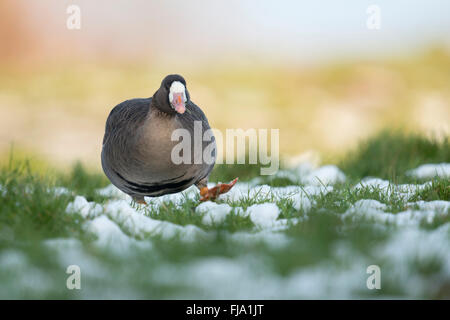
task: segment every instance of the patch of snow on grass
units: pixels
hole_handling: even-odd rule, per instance
[[[379,178],[367,177],[360,181],[360,183],[355,186],[354,185],[354,189],[360,189],[370,187],[374,188],[378,188],[384,191],[388,189],[390,185],[390,182]]]
[[[106,278],[110,275],[105,270],[105,268],[100,261],[91,255],[84,249],[81,241],[74,238],[58,238],[54,239],[51,239],[44,241],[44,245],[54,250],[58,253],[58,259],[59,263],[64,269],[71,265],[76,265],[80,267],[84,276],[88,276],[94,278]]]
[[[197,206],[196,210],[195,208],[196,213],[203,214],[202,223],[207,225],[211,225],[223,223],[226,218],[226,216],[230,213],[232,209],[229,205],[224,203],[220,204],[214,203],[216,202],[206,201]]]
[[[93,202],[89,202],[82,196],[76,196],[73,202],[70,202],[66,208],[66,212],[69,213],[79,213],[85,218],[92,218],[100,215],[103,211],[103,209],[101,205],[97,203]]]
[[[255,226],[261,228],[270,227],[274,224],[278,217],[280,212],[278,206],[273,203],[264,203],[262,204],[256,204],[251,206],[247,208],[246,212]]]
[[[72,194],[72,191],[64,187],[54,187],[49,189],[49,192],[51,192],[58,196],[63,195],[67,195]]]
[[[209,257],[179,266],[165,266],[155,271],[155,280],[160,281],[165,284],[175,284],[190,288],[187,290],[181,290],[174,294],[173,298],[186,298],[195,296],[196,298],[225,299],[233,297],[235,299],[247,299],[254,296],[264,299],[271,299],[280,298],[279,294],[283,291],[283,285],[282,278],[269,272],[264,267],[264,260],[248,257],[244,257],[232,259],[220,257]]]
[[[170,239],[178,236],[183,240],[190,241],[194,240],[197,236],[201,236],[205,234],[205,232],[199,228],[193,225],[181,226],[174,224],[170,222],[153,219],[136,210],[130,206],[129,202],[122,200],[110,201],[105,206],[105,211],[108,216],[124,228],[129,233],[135,237],[142,238],[147,235],[156,236],[160,236],[164,239]]]
[[[131,199],[131,197],[126,194],[116,187],[113,185],[111,184],[106,187],[101,189],[99,189],[96,191],[99,195],[110,198],[119,199]]]
[[[410,206],[418,206],[419,210],[408,209],[404,211],[396,213],[384,212],[388,207],[384,204],[372,199],[364,199],[359,200],[342,215],[342,219],[350,219],[350,221],[355,222],[362,220],[379,223],[384,225],[387,224],[398,226],[417,226],[421,223],[426,223],[431,224],[438,216],[442,217],[448,215],[449,209],[449,203],[446,201],[438,201],[427,203],[422,202],[414,203],[410,203]]]
[[[172,203],[179,208],[187,199],[194,200],[198,193],[198,188],[193,185],[185,190],[181,192],[172,194],[165,195],[158,197],[145,197],[145,199],[149,207],[150,207],[157,212],[161,206],[165,203]]]
[[[267,185],[263,185],[253,186],[248,183],[242,183],[238,182],[233,188],[226,193],[219,195],[218,200],[237,202],[245,198],[248,198],[257,200],[261,200],[270,199],[271,193],[271,187]]]
[[[369,264],[357,256],[353,256],[349,266],[345,268],[339,268],[325,264],[317,266],[302,268],[296,271],[285,280],[284,291],[285,298],[298,299],[353,299],[359,297],[358,292],[367,290],[366,283],[367,276],[365,268]]]
[[[368,275],[366,270],[369,265],[381,263],[382,277],[382,288],[388,284],[394,284],[403,291],[398,292],[400,297],[420,298],[438,293],[450,277],[450,223],[433,230],[425,230],[414,227],[401,229],[385,242],[371,250],[370,259],[351,249],[344,243],[333,251],[333,259],[308,267],[301,267],[284,276],[279,275],[271,268],[271,264],[266,262],[264,256],[239,256],[234,258],[216,257],[203,258],[186,264],[172,265],[165,265],[156,269],[153,276],[155,280],[170,286],[177,285],[183,288],[175,293],[171,298],[245,299],[346,299],[370,297],[373,292],[367,289],[366,283]],[[423,275],[417,264],[422,263],[426,264],[436,261],[440,267],[430,279]],[[366,201],[359,205],[363,208],[384,208],[379,203]],[[244,237],[247,244],[250,237],[248,233],[237,233],[234,237],[238,239]],[[334,258],[341,262],[333,263]],[[442,279],[436,282],[432,279]],[[340,266],[344,262],[345,267]]]
[[[129,249],[132,244],[136,244],[136,240],[129,237],[125,234],[123,232],[116,223],[115,223],[106,216],[103,215],[92,220],[87,221],[85,225],[88,231],[94,233],[97,237],[96,243],[99,247],[104,248],[108,248],[115,252],[119,254],[127,253]]]
[[[278,170],[276,174],[270,177],[283,179],[287,179],[294,183],[301,181],[299,175],[295,172],[291,170]]]
[[[300,178],[302,178],[306,176],[312,172],[316,166],[308,162],[303,162],[296,166],[297,167],[293,168],[293,172]]]
[[[356,222],[362,219],[371,220],[382,223],[385,223],[386,221],[394,219],[390,213],[386,213],[383,211],[387,208],[386,205],[376,200],[368,199],[359,200],[345,212],[342,216],[343,219],[349,219],[353,222]]]
[[[407,175],[421,179],[426,179],[436,177],[446,178],[450,178],[450,163],[441,163],[439,164],[424,164],[414,169],[407,171]]]
[[[412,202],[408,203],[408,206],[416,206],[421,210],[432,210],[441,212],[446,213],[450,210],[450,201],[439,200],[435,200],[433,201],[428,201],[430,202],[422,201]]]
[[[266,200],[271,199],[272,189],[270,186],[266,185],[260,185],[262,186],[257,186],[250,189],[248,195],[249,199]]]
[[[348,268],[342,269],[326,264],[315,267],[300,269],[284,277],[274,272],[270,267],[270,263],[262,256],[241,256],[233,259],[218,257],[211,257],[202,259],[179,266],[165,266],[157,269],[154,276],[155,280],[168,285],[180,285],[189,289],[180,290],[171,297],[177,299],[189,298],[202,299],[270,299],[353,298],[358,297],[358,291],[367,290],[366,283],[367,276],[366,271],[367,262],[360,259],[355,259]]]
[[[7,189],[2,185],[0,185],[0,195],[4,197],[7,195]]]
[[[355,202],[354,206],[353,206],[355,210],[369,211],[372,210],[379,211],[383,211],[387,209],[386,205],[376,200],[370,199],[362,199]]]
[[[271,230],[263,230],[256,232],[244,232],[242,231],[233,233],[229,235],[229,239],[236,242],[240,245],[244,244],[248,245],[260,243],[263,243],[273,249],[278,249],[283,247],[287,245],[290,241],[289,237],[282,233],[274,232]]]
[[[16,270],[22,268],[28,263],[28,259],[27,258],[21,251],[11,249],[7,249],[0,252],[0,268],[3,270]]]
[[[315,169],[310,163],[303,163],[295,168],[288,170],[278,170],[276,174],[268,177],[270,181],[276,178],[287,179],[296,184],[301,183],[306,185],[310,185],[317,186],[334,184],[340,182],[345,182],[346,178],[345,174],[335,165],[326,165]],[[263,180],[259,177],[255,177],[251,182],[252,185],[260,183]]]
[[[43,269],[39,268],[33,264],[23,252],[13,249],[7,249],[0,252],[0,276],[2,277],[2,281],[0,293],[0,299],[10,299],[14,297],[23,297],[25,292],[28,295],[37,295],[44,294],[54,287],[54,282],[52,277],[45,273]]]
[[[385,279],[399,286],[404,288],[405,294],[412,297],[421,298],[423,294],[433,292],[439,292],[441,284],[445,289],[445,285],[450,279],[450,224],[447,223],[433,230],[426,230],[418,228],[407,228],[399,230],[392,236],[386,244],[379,247],[375,250],[375,254],[388,263],[382,268],[389,271],[385,273]],[[419,273],[418,264],[426,265],[431,263],[439,267],[436,274],[425,277]],[[440,281],[429,281],[431,276],[432,278]]]
[[[269,227],[264,229],[266,231],[274,232],[281,231],[288,229],[290,225],[296,225],[308,219],[308,218],[309,217],[305,216],[303,217],[284,219],[279,219],[273,222],[273,224]]]
[[[379,189],[380,191],[385,193],[390,196],[397,196],[406,200],[407,200],[413,196],[419,191],[423,190],[431,184],[431,181],[423,184],[402,184],[398,185],[390,183],[389,181],[378,178],[368,177],[361,180],[358,184],[353,187],[353,189],[358,190],[362,189],[367,188],[375,190]]]
[[[317,196],[321,194],[327,194],[333,190],[333,186],[308,186],[304,187],[294,186],[288,186],[284,187],[276,187],[272,188],[272,193],[275,197],[275,201],[280,200],[287,199],[292,201],[293,207],[297,210],[301,210],[306,213],[311,209],[314,204],[313,196]]]
[[[305,212],[308,212],[314,204],[314,203],[310,197],[320,195],[321,193],[326,194],[333,190],[333,186],[307,186],[303,187],[297,186],[273,187],[266,185],[251,187],[250,185],[237,183],[234,188],[227,193],[219,196],[220,200],[237,202],[243,199],[249,198],[258,201],[267,201],[274,202],[287,199],[292,201],[293,207],[297,210],[301,209]]]
[[[344,173],[340,169],[334,165],[326,165],[314,170],[306,175],[301,181],[306,184],[311,185],[317,186],[333,184],[341,182],[345,182],[346,178]]]

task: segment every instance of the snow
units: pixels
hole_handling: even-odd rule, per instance
[[[273,270],[264,256],[254,255],[243,255],[232,258],[218,257],[208,257],[177,265],[163,265],[155,270],[153,278],[158,284],[175,285],[187,288],[178,290],[171,298],[180,299],[191,297],[213,299],[347,299],[361,298],[361,292],[371,293],[367,291],[366,282],[368,275],[366,271],[367,267],[373,264],[377,265],[384,261],[382,267],[382,289],[386,283],[396,283],[399,289],[404,291],[403,297],[419,298],[430,290],[436,290],[436,283],[420,276],[420,272],[413,261],[429,261],[437,258],[442,264],[441,279],[448,279],[450,275],[450,224],[446,224],[436,229],[428,231],[415,228],[400,229],[387,241],[371,250],[373,257],[369,259],[342,243],[337,243],[331,254],[337,263],[327,261],[321,264],[299,268],[282,277]],[[380,206],[376,203],[366,202],[365,206]],[[342,262],[346,267],[339,266]]]
[[[193,295],[200,299],[305,299],[350,298],[355,297],[356,290],[364,290],[367,276],[365,268],[360,266],[368,265],[366,261],[359,259],[355,260],[349,268],[341,269],[328,265],[323,265],[297,270],[285,277],[280,276],[273,272],[266,260],[261,256],[250,256],[246,255],[232,259],[221,257],[210,257],[202,259],[177,267],[170,265],[166,265],[155,270],[155,278],[160,284],[171,285],[179,285],[187,287],[189,291],[180,291],[169,298],[182,299]]]
[[[294,183],[300,183],[306,185],[314,186],[331,185],[341,182],[345,182],[346,180],[345,174],[337,167],[334,165],[327,165],[314,169],[313,165],[309,163],[302,163],[294,169],[288,170],[278,170],[276,174],[270,177],[270,179],[278,178],[287,179]],[[262,180],[258,177],[252,180],[252,184],[258,184]]]
[[[1,269],[5,270],[6,269],[11,269],[11,270],[23,267],[27,262],[27,258],[21,251],[10,249],[5,249],[7,250],[2,251],[0,255],[0,265]]]
[[[54,285],[53,278],[41,269],[34,265],[26,255],[21,251],[14,249],[5,249],[0,251],[0,275],[2,275],[2,283],[0,293],[0,299],[10,299],[15,296],[23,296],[24,293],[30,295],[34,294],[39,295],[44,294],[50,290],[51,290]]]
[[[111,200],[102,206],[88,201],[83,196],[77,196],[68,206],[66,210],[69,214],[75,212],[79,212],[84,218],[89,219],[85,223],[86,229],[94,234],[98,237],[96,244],[100,247],[112,249],[117,252],[125,252],[129,246],[136,245],[141,245],[138,240],[142,240],[150,236],[158,236],[164,239],[178,238],[183,241],[192,242],[201,238],[206,239],[213,234],[208,233],[196,226],[190,225],[181,226],[165,221],[153,219],[143,214],[143,211],[132,207],[129,201],[123,200]],[[276,219],[280,209],[274,204],[268,203],[254,206],[245,211],[240,207],[233,208],[226,204],[219,204],[210,201],[199,204],[196,210],[197,213],[204,214],[203,223],[207,225],[219,224],[223,222],[228,214],[233,210],[236,214],[245,215],[249,215],[257,227],[277,226],[273,223]],[[287,221],[283,225],[287,225]]]
[[[370,210],[378,211],[382,211],[386,210],[387,206],[384,204],[376,200],[370,199],[362,199],[355,202],[354,207],[355,210],[366,211],[372,211]]]
[[[257,258],[247,257],[240,257],[233,259],[221,257],[208,257],[177,267],[170,265],[163,266],[155,270],[155,274],[154,279],[159,283],[169,285],[174,283],[190,288],[176,293],[169,298],[178,299],[194,294],[200,298],[225,299],[232,296],[236,299],[243,299],[257,295],[262,298],[270,299],[281,298],[276,295],[282,292],[283,282],[281,278],[272,274],[264,269],[265,261]]]
[[[136,241],[125,234],[123,232],[116,223],[115,223],[106,216],[103,215],[92,220],[86,222],[86,227],[89,232],[91,232],[97,236],[96,244],[100,247],[109,249],[113,252],[120,254],[126,254],[130,248],[131,244],[136,244]]]
[[[437,176],[443,178],[450,178],[450,163],[442,163],[438,164],[424,164],[414,169],[407,172],[408,175],[421,179],[433,178],[433,177]]]
[[[311,199],[312,196],[316,196],[322,194],[327,194],[333,190],[333,186],[308,186],[302,187],[298,186],[272,187],[265,185],[252,187],[248,184],[241,184],[239,183],[227,193],[219,196],[219,199],[225,201],[237,202],[243,199],[252,199],[258,201],[267,201],[274,202],[285,199],[291,200],[294,208],[297,210],[302,210],[307,213],[312,207],[314,203]]]
[[[238,182],[231,190],[224,194],[221,194],[218,198],[219,200],[226,201],[236,202],[246,198],[251,199],[258,200],[262,201],[271,199],[274,189],[267,185],[252,186],[251,184],[247,183],[240,183]]]
[[[315,166],[312,164],[308,162],[305,162],[301,163],[296,167],[293,170],[299,177],[303,177],[308,175],[309,174],[314,170]]]
[[[146,233],[150,233],[157,229],[160,222],[145,216],[143,214],[139,213],[135,209],[131,207],[129,202],[122,200],[118,200],[109,202],[105,206],[105,211],[108,216],[114,221],[118,224],[130,234],[136,237],[144,237]]]
[[[52,188],[48,188],[45,190],[49,193],[53,193],[58,196],[63,195],[68,195],[73,193],[68,189],[64,187],[54,187]],[[0,185],[0,195],[2,196],[6,196],[7,194],[7,190],[5,186]],[[33,190],[28,185],[25,190],[26,193],[31,193]]]
[[[325,261],[309,265],[302,265],[280,276],[272,255],[264,255],[253,250],[251,256],[242,249],[233,258],[206,256],[177,263],[165,261],[154,238],[164,241],[179,240],[188,246],[194,243],[214,241],[218,232],[209,227],[224,224],[230,214],[248,217],[254,226],[251,230],[232,232],[220,230],[223,241],[232,248],[249,248],[262,244],[271,252],[297,244],[289,234],[282,232],[291,226],[304,223],[315,214],[321,214],[314,197],[334,191],[333,184],[347,181],[346,177],[337,167],[330,165],[317,168],[307,164],[303,164],[292,170],[280,170],[276,176],[303,184],[280,187],[259,184],[257,178],[248,183],[239,182],[226,194],[220,196],[218,202],[193,202],[194,212],[202,217],[202,223],[208,231],[193,225],[179,225],[162,219],[161,208],[169,203],[179,209],[188,200],[197,200],[198,190],[193,186],[181,193],[146,199],[148,207],[132,205],[131,198],[112,185],[97,190],[98,194],[110,198],[102,204],[87,201],[84,196],[76,196],[65,210],[67,214],[80,213],[86,231],[96,236],[90,245],[113,254],[114,259],[138,260],[145,256],[155,256],[157,263],[151,268],[142,272],[139,279],[155,285],[161,284],[182,289],[172,290],[174,298],[242,299],[357,298],[366,290],[366,267],[373,264],[383,264],[383,282],[395,283],[409,297],[419,297],[435,289],[412,262],[437,260],[442,267],[438,279],[450,279],[450,223],[446,222],[450,212],[450,201],[413,201],[412,196],[430,185],[431,181],[421,184],[395,184],[383,179],[366,177],[352,189],[373,188],[390,197],[397,197],[404,201],[405,207],[402,212],[390,212],[389,205],[373,199],[361,199],[352,204],[343,214],[337,213],[346,225],[371,222],[378,226],[395,227],[384,242],[379,242],[365,254],[355,250],[348,242],[336,243]],[[63,269],[74,263],[82,268],[83,276],[108,283],[113,275],[109,265],[88,250],[83,242],[74,238],[45,240],[43,245],[57,253],[56,261]],[[54,279],[35,266],[20,250],[7,249],[0,252],[0,272],[22,273],[27,274],[18,282],[7,283],[7,287],[18,292],[15,286],[38,292],[52,289]],[[108,294],[117,298],[121,296],[139,297],[140,290],[124,284],[130,279],[125,270],[123,274],[115,275],[122,279],[116,292],[105,293],[84,287],[84,297],[97,298]],[[429,164],[410,171],[410,175],[419,178],[448,177],[448,164]],[[289,199],[297,212],[295,218],[281,216],[277,202]],[[70,190],[63,188],[52,188],[54,194],[72,194]],[[441,226],[423,230],[422,225],[429,225],[444,220]],[[250,200],[258,203],[246,207],[240,200]]]
[[[204,214],[202,221],[203,224],[210,225],[219,224],[223,223],[227,215],[231,212],[232,208],[227,204],[223,203],[224,204],[218,204],[214,202],[208,201],[202,203],[197,207],[195,211],[200,214]]]
[[[293,273],[289,278],[285,280],[285,298],[289,298],[293,299],[297,298],[318,299],[350,299],[358,296],[354,292],[368,290],[365,286],[367,276],[364,266],[369,265],[366,261],[358,259],[354,255],[349,267],[342,269],[332,266],[322,265],[300,269]]]
[[[271,232],[275,230],[270,229],[267,229],[256,232],[234,232],[227,238],[234,242],[239,246],[248,245],[252,245],[262,243],[274,249],[278,249],[283,247],[290,243],[290,239],[285,234],[277,232]]]
[[[450,209],[450,201],[436,200],[432,201],[428,201],[430,202],[422,201],[412,202],[408,203],[408,206],[412,207],[416,206],[421,210],[430,210],[442,212],[448,212]]]
[[[74,238],[57,238],[44,241],[44,245],[57,252],[59,265],[65,270],[70,265],[78,265],[82,271],[83,277],[88,276],[94,278],[104,278],[108,276],[104,271],[105,266],[103,266],[101,262],[85,250],[81,241]]]
[[[7,191],[5,187],[4,186],[0,184],[0,195],[4,197],[7,195]]]
[[[177,237],[185,241],[194,241],[197,237],[207,235],[204,231],[197,227],[192,225],[181,226],[165,221],[153,219],[143,214],[143,211],[133,207],[130,205],[131,201],[123,200],[112,200],[103,205],[87,201],[83,196],[76,196],[73,202],[69,203],[65,211],[70,214],[75,212],[79,213],[85,218],[90,219],[94,218],[96,219],[86,221],[87,229],[99,237],[98,245],[108,246],[109,238],[119,237],[117,241],[119,246],[125,247],[130,244],[136,244],[136,242],[131,240],[142,239],[148,236],[159,236],[165,239],[169,239]],[[102,189],[110,191],[115,192],[114,188]],[[128,233],[123,233],[122,229]]]
[[[391,185],[389,181],[378,178],[369,177],[365,177],[367,178],[362,179],[360,183],[355,186],[354,185],[354,189],[373,188],[378,188],[382,190],[387,191],[390,185]]]
[[[297,224],[307,220],[308,216],[304,215],[306,216],[296,218],[292,218],[286,219],[287,218],[282,219],[278,219],[272,223],[273,224],[269,226],[264,228],[264,231],[273,232],[282,231],[288,229],[290,226],[297,225]]]
[[[238,201],[243,198],[245,197],[249,197],[249,193],[252,188],[251,184],[238,182],[233,188],[226,193],[225,194],[221,194],[218,198],[219,200],[228,201]],[[262,187],[254,187],[259,189]]]
[[[345,175],[335,165],[326,165],[316,169],[306,162],[291,170],[280,170],[276,176],[298,181],[307,185],[301,186],[271,187],[267,185],[257,185],[253,182],[247,183],[239,182],[227,193],[220,196],[219,200],[229,203],[203,202],[194,209],[197,214],[203,215],[202,224],[209,226],[222,224],[230,213],[249,217],[256,229],[274,233],[281,231],[308,218],[307,214],[316,204],[313,197],[333,191],[333,184],[346,181]],[[99,238],[99,243],[107,243],[108,234],[118,236],[118,242],[126,244],[152,236],[159,236],[166,240],[178,237],[186,241],[194,241],[200,237],[209,237],[208,233],[196,226],[181,226],[165,221],[153,219],[143,213],[146,211],[139,207],[135,208],[130,205],[131,198],[112,185],[98,190],[98,194],[112,198],[103,205],[87,201],[83,196],[76,196],[66,209],[68,213],[79,212],[84,218],[92,220],[85,223],[97,234],[104,232]],[[387,211],[387,205],[372,199],[364,199],[356,202],[341,216],[348,221],[370,220],[381,224],[406,225],[417,225],[423,222],[432,223],[437,217],[449,214],[449,205],[447,201],[420,202],[409,202],[405,211],[393,214]],[[372,187],[386,193],[390,196],[399,196],[407,200],[417,192],[429,186],[430,182],[419,185],[411,184],[395,185],[386,180],[368,177],[353,187],[357,189]],[[193,186],[183,192],[155,198],[147,198],[148,208],[157,214],[163,204],[171,203],[177,207],[181,207],[187,199],[194,200],[197,196],[198,190]],[[285,199],[290,200],[294,208],[304,214],[293,219],[278,219],[280,212],[276,202]],[[447,164],[434,165],[422,165],[413,171],[421,176],[425,172],[444,173]],[[245,210],[239,206],[229,204],[243,199],[251,199],[262,203],[252,205]],[[66,190],[61,189],[61,193],[67,193]],[[243,235],[235,237],[245,239]]]
[[[313,185],[317,186],[335,184],[341,182],[345,182],[346,178],[344,173],[334,165],[326,165],[314,170],[306,175],[302,180],[302,182],[309,185]]]
[[[151,209],[158,211],[161,205],[168,203],[172,203],[178,208],[182,206],[182,205],[187,199],[194,200],[198,193],[198,189],[194,186],[192,186],[182,192],[178,193],[165,195],[158,197],[145,197],[146,202]]]
[[[107,197],[118,199],[126,199],[128,196],[131,200],[131,197],[130,197],[124,193],[119,189],[113,185],[111,184],[106,187],[101,189],[97,189],[97,193],[102,196]]]
[[[81,214],[84,218],[93,217],[99,216],[103,211],[103,209],[101,205],[97,203],[93,202],[89,202],[82,196],[76,196],[73,202],[69,203],[66,209],[67,214],[68,213],[77,213]]]
[[[390,182],[379,178],[367,177],[363,179],[357,184],[352,188],[356,190],[361,190],[367,188],[373,190],[379,190],[386,193],[389,196],[396,196],[400,198],[408,200],[413,196],[419,191],[423,190],[431,185],[431,181],[421,184],[403,184],[397,185]]]
[[[73,193],[68,189],[64,187],[55,187],[50,189],[49,188],[49,192],[53,192],[54,194],[58,196],[61,195],[68,195]]]
[[[374,253],[386,262],[383,268],[390,271],[383,274],[384,279],[403,288],[407,295],[414,298],[420,298],[422,294],[428,291],[438,289],[441,281],[448,281],[450,274],[450,224],[447,223],[433,230],[427,230],[416,228],[406,228],[398,230],[389,240],[386,244],[375,249]],[[432,285],[431,288],[427,279],[417,274],[417,263],[428,263],[431,261],[440,263],[440,270],[437,277],[442,280],[431,281]]]
[[[277,219],[280,212],[278,206],[273,203],[265,203],[252,205],[245,210],[240,207],[232,207],[226,203],[218,204],[214,202],[208,201],[198,205],[195,211],[200,214],[204,214],[202,222],[207,225],[222,224],[225,220],[227,215],[231,213],[234,209],[235,214],[245,217],[250,217],[250,219],[258,229],[264,229],[271,228],[274,232],[277,228],[280,230],[287,226],[289,222],[287,220],[279,221]]]
[[[358,201],[341,216],[344,220],[348,219],[353,222],[361,221],[362,220],[378,223],[383,225],[408,226],[419,226],[419,224],[424,223],[430,224],[434,222],[437,217],[444,217],[450,214],[450,202],[446,201],[434,201],[426,203],[422,201],[408,204],[409,207],[419,207],[419,210],[411,209],[396,213],[384,212],[388,209],[386,205],[375,200],[369,199],[363,199]]]
[[[293,182],[297,182],[299,181],[299,177],[296,173],[291,170],[278,170],[276,174],[272,177],[276,178],[287,179]]]
[[[165,221],[153,219],[136,210],[130,206],[129,202],[122,200],[110,201],[105,206],[105,211],[107,215],[134,237],[143,238],[148,235],[155,236],[159,236],[165,239],[170,239],[176,237],[186,241],[193,241],[198,236],[204,236],[205,232],[199,228],[193,225],[181,226]]]
[[[275,187],[271,188],[271,192],[272,196],[275,201],[283,200],[284,199],[291,200],[293,207],[297,210],[302,210],[305,214],[311,209],[315,202],[312,198],[313,196],[317,196],[321,194],[327,194],[333,190],[333,186],[324,186],[307,186],[303,187],[297,186]]]
[[[256,227],[263,228],[272,226],[275,222],[279,215],[280,211],[276,204],[272,203],[265,203],[261,204],[256,204],[251,206],[247,208],[246,213],[250,218],[253,223],[254,223]]]

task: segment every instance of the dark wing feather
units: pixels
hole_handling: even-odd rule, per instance
[[[134,193],[131,189],[127,188],[124,179],[118,174],[117,170],[121,168],[126,168],[129,163],[129,155],[133,147],[133,139],[129,138],[134,136],[136,132],[136,128],[142,124],[148,114],[151,98],[145,99],[133,99],[125,101],[113,108],[107,119],[103,141],[103,145],[101,157],[102,166],[105,173],[112,183],[120,189],[130,195]]]
[[[107,119],[103,144],[104,145],[108,139],[120,139],[122,134],[135,128],[141,124],[144,120],[149,111],[149,108],[152,98],[142,98],[138,99],[132,99],[122,102],[112,109]]]

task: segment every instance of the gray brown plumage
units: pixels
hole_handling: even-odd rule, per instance
[[[184,78],[178,75],[169,75],[162,81],[161,86],[151,98],[132,99],[123,102],[113,108],[108,117],[106,124],[101,156],[102,166],[106,175],[114,185],[137,201],[142,202],[145,196],[157,196],[179,192],[194,184],[201,188],[206,187],[209,175],[214,166],[214,162],[209,164],[204,161],[200,164],[194,164],[195,151],[200,151],[194,149],[194,121],[201,121],[203,133],[210,128],[207,118],[200,108],[191,101],[186,87],[185,92],[185,112],[181,114],[169,100],[171,86],[176,80],[186,86]],[[180,128],[187,129],[191,134],[191,164],[174,164],[171,158],[172,149],[180,141],[171,141],[172,131]],[[203,141],[201,153],[210,143],[214,144],[213,156],[215,161],[215,142],[214,136],[211,141]]]

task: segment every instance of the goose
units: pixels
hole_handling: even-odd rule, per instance
[[[151,98],[137,98],[124,101],[113,108],[108,117],[106,123],[101,155],[101,163],[104,172],[113,185],[132,197],[134,201],[140,204],[146,204],[144,197],[153,197],[180,192],[194,184],[200,191],[201,201],[214,200],[217,196],[230,190],[239,178],[237,178],[227,184],[219,184],[212,188],[207,186],[209,176],[214,166],[216,158],[216,144],[207,119],[202,110],[192,102],[183,77],[176,74],[166,76],[162,81],[160,87]],[[188,150],[184,149],[179,152],[187,161],[180,162],[173,159],[174,148],[180,143],[172,138],[175,130],[184,130],[189,133],[190,139],[182,142],[188,142]],[[201,148],[195,148],[194,129],[196,121],[204,132],[211,131],[209,141],[201,141]],[[211,150],[210,161],[194,161],[201,151],[201,157],[206,148]]]

